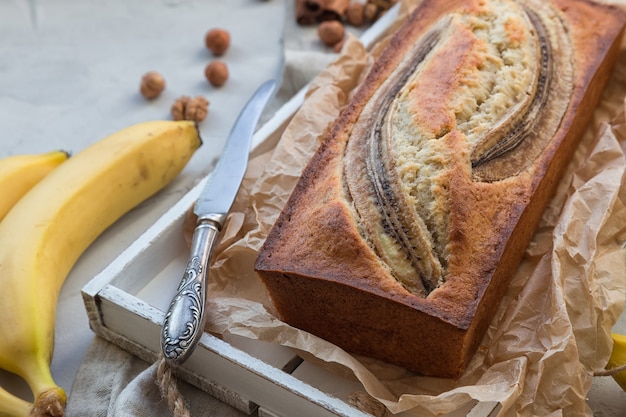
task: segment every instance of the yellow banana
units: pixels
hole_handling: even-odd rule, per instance
[[[613,333],[611,334],[613,341],[613,347],[611,355],[609,361],[607,365],[607,369],[610,369],[625,365],[626,365],[626,335]],[[626,390],[626,370],[613,375],[613,377],[625,392]]]
[[[201,143],[196,124],[188,121],[154,121],[131,126],[107,137],[73,156],[52,172],[20,199],[0,224],[0,345],[0,367],[23,378],[33,392],[34,404],[29,416],[55,416],[64,414],[66,394],[54,381],[50,371],[58,294],[66,277],[80,255],[104,230],[124,214],[165,186],[179,174]]]
[[[6,157],[0,160],[0,221],[2,220],[14,204],[29,190],[43,178],[69,157],[69,153],[59,150],[45,153],[17,155]]]
[[[27,416],[30,412],[32,408],[33,404],[24,400],[13,395],[4,389],[0,388],[0,417]]]

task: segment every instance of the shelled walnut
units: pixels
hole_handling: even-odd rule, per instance
[[[197,96],[193,98],[187,96],[183,96],[175,101],[171,108],[171,113],[174,120],[190,120],[198,123],[204,120],[208,113],[209,102],[203,96]]]

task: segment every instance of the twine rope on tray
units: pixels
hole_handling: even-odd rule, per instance
[[[619,366],[613,368],[600,370],[594,372],[593,377],[599,376],[613,376],[623,371],[626,371],[626,364]]]
[[[158,363],[157,367],[156,384],[158,385],[162,398],[166,400],[167,406],[174,417],[191,417],[191,414],[178,387],[177,379],[173,372],[172,368],[166,360],[160,351],[157,361]]]

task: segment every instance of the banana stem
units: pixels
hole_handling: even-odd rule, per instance
[[[63,417],[65,413],[66,394],[61,388],[57,387],[44,392],[38,396],[30,414],[29,417]]]
[[[40,356],[27,361],[21,364],[21,369],[19,374],[26,380],[35,398],[29,417],[63,417],[65,413],[65,408],[67,396],[64,390],[56,384],[51,374],[48,360],[44,357]]]

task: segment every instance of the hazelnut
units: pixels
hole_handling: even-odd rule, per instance
[[[205,75],[209,83],[214,86],[217,87],[224,85],[228,78],[229,74],[228,68],[225,62],[219,61],[213,61],[206,66],[205,71]]]
[[[152,71],[147,73],[142,77],[140,87],[140,91],[143,96],[147,99],[153,99],[159,96],[164,89],[166,84],[164,79],[158,72]]]
[[[353,26],[358,27],[362,26],[365,22],[365,4],[357,2],[353,2],[348,5],[346,12],[346,17],[347,23]]]
[[[318,34],[320,39],[325,45],[329,46],[333,46],[342,40],[344,36],[345,30],[343,25],[341,22],[334,20],[324,21],[319,25],[318,30]]]
[[[190,120],[198,123],[204,120],[208,113],[209,102],[204,97],[198,96],[194,98],[191,98],[187,96],[182,96],[181,98],[177,99],[171,108],[171,113],[174,120]]]
[[[367,21],[374,22],[378,18],[379,10],[377,5],[373,3],[368,3],[365,5],[364,10],[364,16]]]
[[[223,29],[216,28],[208,31],[205,37],[205,43],[207,48],[216,56],[220,56],[224,54],[228,48],[230,44],[230,37],[229,32]]]

